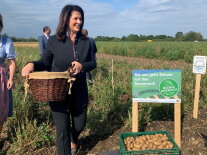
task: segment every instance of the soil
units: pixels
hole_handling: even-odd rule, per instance
[[[192,113],[188,113],[183,116],[182,122],[181,145],[181,149],[182,155],[206,155],[207,153],[207,122],[206,117],[207,119],[207,106],[199,109],[198,117],[197,119],[193,119]],[[99,136],[88,135],[87,133],[83,133],[80,137],[80,147],[78,151],[77,155],[98,155],[101,153],[106,153],[107,151],[118,150],[119,148],[119,134],[125,132],[131,132],[131,127],[129,126],[122,126],[122,127],[110,134],[101,137]],[[174,121],[153,121],[147,125],[144,131],[166,131],[166,130],[170,133],[173,138],[174,136]],[[47,148],[43,148],[39,150],[32,153],[28,151],[28,154],[37,155],[57,155],[56,149],[55,146],[54,146]]]
[[[199,109],[198,117],[197,119],[193,119],[192,113],[188,113],[184,115],[182,121],[181,146],[181,150],[183,155],[207,155],[207,106]],[[119,148],[119,134],[123,132],[131,132],[131,127],[127,126],[123,126],[112,134],[107,136],[105,139],[99,141],[95,140],[97,142],[94,146],[93,141],[94,141],[95,137],[91,137],[91,140],[87,140],[85,141],[83,136],[82,142],[86,141],[84,142],[86,143],[82,143],[82,148],[81,148],[79,153],[80,155],[89,154],[97,155],[103,152],[105,152],[111,150],[118,150]],[[172,137],[174,137],[174,121],[153,121],[146,126],[145,131],[169,131]],[[91,142],[93,147],[89,146]],[[99,139],[97,136],[96,138]]]
[[[207,106],[203,107],[199,107],[198,119],[193,119],[192,111],[186,113],[182,116],[181,139],[181,147],[182,155],[207,155]],[[131,132],[131,126],[123,126],[104,136],[91,135],[86,131],[83,132],[80,137],[80,146],[78,150],[77,155],[98,155],[101,153],[113,150],[119,150],[119,134],[123,132]],[[182,62],[175,61],[174,63],[168,61],[158,60],[153,60],[137,58],[128,58],[120,56],[111,56],[100,54],[97,56],[100,58],[113,58],[126,61],[126,59],[131,63],[140,63],[145,62],[150,63],[155,65],[162,64],[171,64],[177,65],[188,66],[189,64]],[[161,120],[157,121],[153,121],[147,124],[143,131],[157,131],[166,130],[170,132],[170,133],[174,138],[174,121],[170,120],[166,121]],[[30,155],[55,155],[57,154],[55,145],[47,148],[43,148],[34,152],[30,151],[27,153]],[[0,148],[2,148],[2,155],[7,153],[5,153],[9,146],[8,142],[6,140],[0,144]],[[123,104],[131,98],[124,96],[122,100],[123,100]]]

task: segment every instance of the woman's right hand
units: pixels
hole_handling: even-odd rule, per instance
[[[22,70],[22,76],[28,78],[29,77],[29,73],[33,72],[34,70],[34,64],[32,63],[28,63]]]

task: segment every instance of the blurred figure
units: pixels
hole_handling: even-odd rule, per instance
[[[97,50],[96,44],[93,38],[89,37],[88,38],[88,33],[87,29],[82,29],[82,33],[85,37],[89,39],[90,44],[91,48],[91,51],[92,55],[96,55],[94,54],[98,51]],[[93,82],[92,74],[90,72],[86,72],[86,77],[89,85],[91,85],[95,82]],[[94,59],[96,59],[95,57]]]
[[[16,64],[15,60],[16,56],[12,40],[10,38],[4,37],[1,34],[0,37],[0,135],[4,122],[6,122],[7,118],[12,116],[13,112],[13,100],[12,93],[13,81],[16,68]],[[0,15],[0,34],[3,28],[3,18],[1,14]],[[9,70],[5,67],[5,62],[6,58],[8,60]]]
[[[51,30],[49,26],[45,26],[44,28],[43,26],[43,35],[42,35],[38,37],[40,52],[40,56],[42,56],[43,52],[44,51],[49,38],[49,36],[51,32]]]

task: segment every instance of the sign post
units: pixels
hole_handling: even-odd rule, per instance
[[[175,140],[180,147],[181,135],[181,72],[180,68],[175,70],[132,70],[132,101],[133,99],[132,106],[132,132],[138,132],[138,107],[139,103],[145,102],[158,103],[174,103],[175,133]]]
[[[198,106],[199,102],[200,90],[201,74],[205,74],[206,72],[206,56],[194,56],[193,65],[193,73],[196,73],[196,82],[195,89],[194,102],[193,117],[193,118],[197,119],[198,113]]]
[[[138,132],[138,127],[139,129],[138,122],[138,104],[140,103],[136,102],[133,102],[132,105],[132,132]]]

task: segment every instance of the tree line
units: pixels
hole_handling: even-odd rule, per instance
[[[182,32],[177,32],[174,37],[165,35],[143,35],[129,34],[128,36],[124,36],[120,38],[116,37],[98,36],[94,39],[97,41],[130,41],[128,42],[135,41],[145,41],[149,40],[158,41],[204,41],[203,37],[200,33],[192,31],[189,32],[185,34]]]
[[[117,42],[122,41],[132,42],[143,41],[151,40],[156,41],[204,41],[202,34],[197,32],[191,31],[185,34],[182,32],[177,32],[174,37],[165,35],[143,35],[129,34],[128,36],[124,36],[120,38],[118,37],[98,36],[94,38],[97,41],[113,41]],[[37,39],[32,37],[28,38],[21,38],[10,36],[9,36],[5,33],[2,35],[5,36],[9,37],[15,42],[34,42],[38,41]]]
[[[16,37],[7,35],[5,32],[2,36],[11,38],[13,42],[36,42],[37,40],[37,39],[32,37],[28,38]]]

